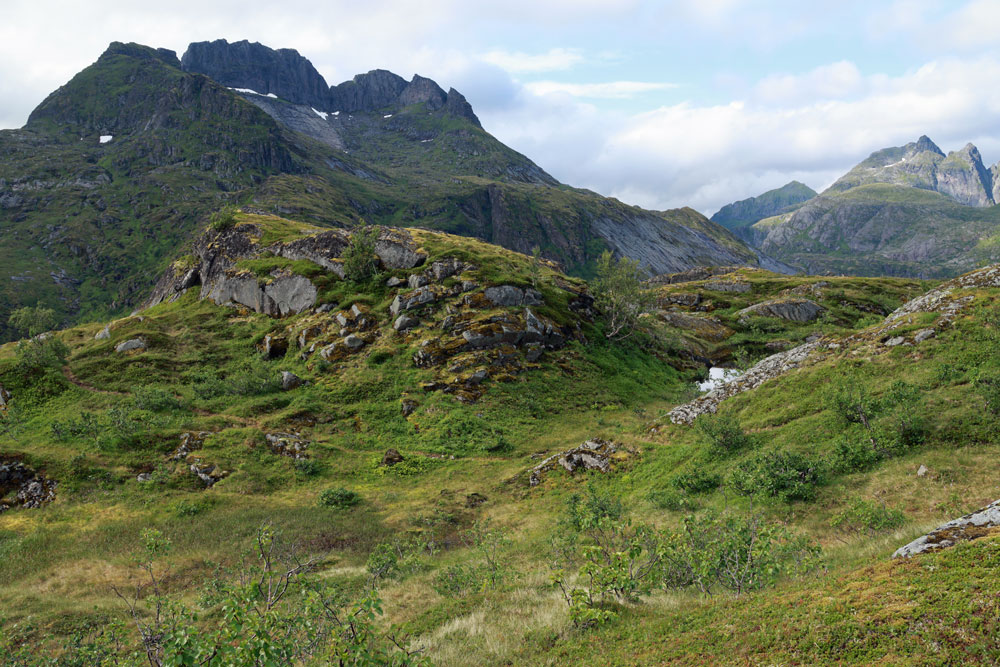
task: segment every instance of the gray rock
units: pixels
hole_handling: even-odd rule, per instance
[[[294,433],[288,433],[279,432],[265,434],[265,439],[273,452],[280,455],[296,459],[307,458],[306,450],[311,443]]]
[[[433,263],[430,268],[430,272],[436,282],[439,282],[451,276],[466,270],[466,266],[462,261],[455,258],[448,258]]]
[[[338,346],[343,344],[339,341],[335,341],[335,342],[320,349],[319,353],[321,358],[325,360],[329,361],[331,357],[335,354]]]
[[[714,281],[705,283],[704,288],[708,290],[729,293],[746,293],[750,291],[751,287],[750,283],[739,281]]]
[[[401,286],[408,283],[404,279],[394,276],[388,279],[385,283],[387,287],[394,288]]]
[[[571,473],[581,470],[594,470],[604,473],[610,472],[612,456],[619,451],[619,447],[613,443],[601,440],[588,440],[580,446],[549,457],[533,468],[529,475],[529,486],[534,487],[540,483],[543,473],[554,469],[557,465]]]
[[[331,303],[325,303],[315,308],[315,313],[327,313],[332,311],[337,308],[337,304]]]
[[[393,448],[389,448],[385,453],[381,465],[390,467],[402,462],[405,460],[399,451]]]
[[[477,289],[479,285],[475,281],[462,281],[460,288],[461,292],[463,293],[471,291]]]
[[[281,371],[281,383],[282,389],[286,391],[294,389],[302,385],[302,380],[294,374],[288,371]]]
[[[799,322],[807,322],[815,320],[825,309],[809,299],[782,299],[752,305],[737,312],[740,321],[744,323],[750,316],[772,317]]]
[[[95,340],[106,340],[110,338],[110,325],[106,325],[104,328],[95,335]]]
[[[928,472],[928,468],[925,465],[921,464],[918,469],[916,473],[918,477],[922,477],[926,476]]]
[[[418,406],[417,402],[411,399],[403,399],[401,403],[401,413],[403,417],[408,417],[415,411]]]
[[[203,464],[199,462],[190,465],[190,471],[205,483],[206,488],[210,488],[219,481],[228,475],[213,464]]]
[[[404,311],[412,309],[425,304],[431,303],[437,300],[437,294],[430,287],[424,286],[406,294],[398,294],[394,299],[390,307],[392,315],[397,316]]]
[[[982,536],[984,528],[1000,526],[1000,499],[984,508],[943,524],[929,533],[900,548],[893,554],[893,558],[908,558],[918,554],[929,552],[952,546],[960,541],[971,540]]]
[[[901,336],[893,337],[885,341],[885,346],[889,347],[893,347],[901,345],[905,342],[905,338]]]
[[[539,291],[529,288],[526,290],[510,285],[503,285],[499,286],[489,287],[484,291],[486,298],[497,306],[501,306],[542,305],[543,301]]]
[[[344,345],[351,350],[357,350],[365,345],[365,341],[361,338],[353,334],[346,336],[343,340]]]
[[[918,331],[914,336],[915,343],[920,343],[933,337],[936,335],[936,330],[929,328]]]
[[[146,483],[152,481],[152,475],[149,473],[142,473],[136,476],[136,481],[140,483]]]
[[[287,353],[288,345],[288,340],[283,337],[267,334],[262,344],[262,350],[263,356],[267,359],[274,359],[282,357]]]
[[[394,321],[393,326],[394,330],[402,332],[407,331],[416,327],[421,323],[418,319],[402,314]]]
[[[142,338],[137,338],[135,339],[131,339],[118,344],[115,349],[116,352],[121,353],[132,351],[143,351],[147,349],[147,343]]]
[[[429,284],[429,279],[425,276],[421,274],[414,274],[409,276],[407,282],[408,286],[412,289],[416,289],[425,286]]]
[[[5,409],[8,405],[13,395],[0,384],[0,409]]]

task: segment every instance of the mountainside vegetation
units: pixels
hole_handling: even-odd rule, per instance
[[[887,563],[891,551],[940,522],[995,500],[998,268],[942,285],[902,279],[791,277],[737,267],[694,271],[644,284],[615,273],[654,302],[627,338],[607,335],[609,322],[584,281],[566,276],[551,262],[459,236],[418,229],[333,230],[253,211],[228,210],[162,276],[148,308],[126,318],[42,334],[0,347],[4,492],[0,526],[0,643],[9,664],[170,664],[216,660],[244,664],[688,664],[772,660],[800,663],[989,662],[1000,653],[995,634],[997,542],[989,528],[954,549]],[[793,345],[805,351],[752,387],[737,380],[720,401],[695,400],[705,362],[750,365],[763,354]],[[46,313],[26,312],[17,326],[44,322]],[[716,340],[700,320],[734,331]]]

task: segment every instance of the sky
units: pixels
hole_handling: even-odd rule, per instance
[[[726,203],[752,196],[796,179],[820,191],[872,151],[929,136],[946,152],[974,142],[989,166],[1000,160],[1000,0],[819,0],[786,2],[781,0],[389,0],[343,1],[173,0],[168,3],[138,3],[133,0],[4,0],[4,19],[0,26],[0,128],[19,128],[45,96],[97,59],[111,41],[133,41],[183,52],[189,42],[218,39],[258,41],[273,48],[293,48],[310,59],[331,86],[370,69],[387,68],[409,79],[415,72],[465,93],[487,130],[564,182],[654,210],[690,206],[709,215]]]

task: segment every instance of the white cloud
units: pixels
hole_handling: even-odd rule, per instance
[[[573,97],[615,99],[626,99],[645,93],[675,88],[676,84],[656,82],[622,81],[617,81],[598,83],[585,83],[581,84],[551,81],[540,81],[525,84],[525,88],[535,95],[565,94]]]
[[[584,59],[582,52],[578,49],[554,48],[543,53],[531,54],[501,50],[492,50],[482,55],[481,59],[488,63],[496,65],[511,73],[530,73],[563,70],[569,69],[575,65],[582,63]]]

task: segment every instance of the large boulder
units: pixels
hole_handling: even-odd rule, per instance
[[[572,474],[579,470],[592,470],[604,473],[610,472],[614,461],[627,458],[632,452],[610,441],[596,439],[587,441],[579,446],[547,458],[532,469],[529,475],[529,486],[535,487],[541,482],[543,474],[560,467]]]
[[[133,351],[143,351],[147,349],[147,344],[145,340],[140,338],[130,339],[118,344],[115,348],[115,352],[122,353]]]
[[[809,322],[815,320],[825,309],[809,299],[781,299],[752,305],[737,312],[740,321],[742,322],[753,316],[778,318],[798,322]]]
[[[509,307],[526,305],[533,306],[538,306],[543,304],[542,296],[540,292],[531,288],[525,289],[509,285],[501,285],[486,288],[484,292],[486,298],[496,306],[504,306]]]
[[[893,554],[893,558],[908,558],[915,555],[949,547],[961,541],[973,540],[991,533],[993,528],[1000,527],[1000,499],[979,510],[943,524],[929,533],[900,548]]]

